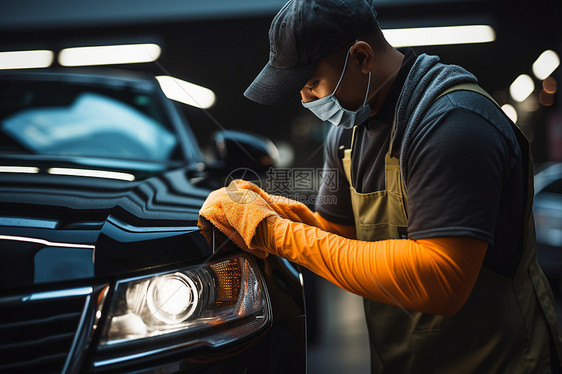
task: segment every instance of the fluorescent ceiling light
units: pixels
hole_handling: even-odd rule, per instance
[[[165,95],[170,99],[203,109],[207,109],[213,105],[216,97],[212,90],[169,76],[158,76],[156,77]]]
[[[491,42],[495,40],[495,31],[491,26],[485,25],[469,25],[465,26],[456,26],[438,27],[416,28],[390,29],[383,30],[383,33],[388,42],[394,47],[437,45],[462,44]]]
[[[506,104],[501,107],[501,108],[508,117],[515,123],[517,122],[518,117],[516,109],[511,105],[510,104]]]
[[[518,102],[522,102],[534,91],[535,87],[534,83],[532,79],[529,75],[523,74],[518,77],[515,80],[510,86],[509,89],[510,94],[513,99]]]
[[[119,64],[142,63],[155,61],[160,56],[161,48],[156,44],[132,44],[128,45],[98,46],[68,48],[61,50],[58,60],[62,66],[77,66],[100,65]]]
[[[0,166],[0,172],[7,173],[25,173],[29,174],[38,173],[39,169],[36,167],[32,167],[12,166]]]
[[[540,80],[544,80],[553,73],[560,64],[560,59],[558,55],[554,51],[550,50],[546,50],[539,56],[537,60],[533,63],[532,68],[534,75]]]
[[[50,168],[47,172],[54,175],[60,175],[77,176],[92,177],[110,179],[115,179],[119,180],[132,181],[135,179],[134,175],[127,173],[96,170],[83,169],[63,168]]]
[[[30,50],[28,51],[20,51],[0,52],[0,70],[15,69],[42,68],[48,67],[52,64],[54,57],[54,52],[47,50]]]

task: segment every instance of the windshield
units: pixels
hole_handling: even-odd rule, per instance
[[[123,86],[115,87],[69,82],[3,81],[0,87],[0,153],[24,153],[42,155],[95,157],[158,161],[168,161],[178,154],[178,142],[157,95],[149,91]]]

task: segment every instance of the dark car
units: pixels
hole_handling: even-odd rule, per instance
[[[213,163],[206,163],[179,105],[165,97],[155,78],[138,73],[56,71],[0,73],[0,372],[81,373],[85,372],[296,373],[306,371],[306,339],[302,277],[296,266],[273,255],[262,261],[232,246],[209,245],[197,227],[198,211],[211,189],[222,186],[231,171],[244,167],[260,172],[272,165],[275,157],[267,140],[241,132],[221,131],[214,138],[218,154]]]

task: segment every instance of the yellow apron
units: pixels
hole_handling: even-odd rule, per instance
[[[364,299],[364,306],[369,334],[372,372],[377,373],[550,373],[550,333],[559,357],[562,357],[562,343],[558,330],[553,296],[549,285],[536,260],[534,224],[532,213],[533,183],[532,163],[527,139],[517,127],[513,126],[526,161],[527,169],[528,191],[526,205],[526,224],[523,238],[525,245],[521,260],[513,278],[505,277],[483,266],[470,296],[459,312],[452,316],[443,316],[403,310],[398,307]],[[408,223],[406,194],[400,171],[399,159],[391,156],[392,138],[390,148],[385,157],[385,190],[368,193],[359,193],[354,189],[351,177],[351,158],[356,129],[354,127],[350,149],[344,150],[343,166],[349,184],[358,240],[366,241],[405,238]],[[475,84],[460,84],[444,92],[438,97],[455,90],[468,90],[480,93],[493,100],[488,94]]]

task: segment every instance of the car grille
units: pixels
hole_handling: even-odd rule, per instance
[[[33,373],[31,372],[52,373],[62,371],[83,312],[89,288],[41,293],[17,297],[0,298],[0,372]]]

